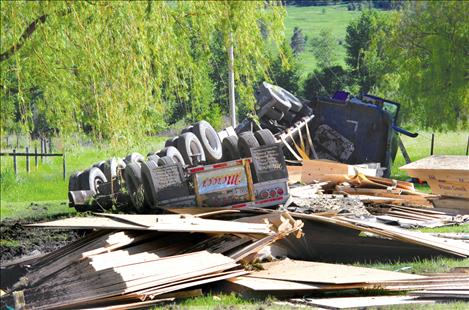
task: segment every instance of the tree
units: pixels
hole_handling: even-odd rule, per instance
[[[390,18],[382,13],[372,10],[367,10],[362,12],[359,18],[353,21],[347,26],[345,42],[346,52],[346,62],[350,69],[355,81],[359,86],[361,92],[368,92],[376,83],[378,77],[369,68],[367,62],[363,61],[367,53],[373,53],[379,58],[383,54],[382,47],[386,39],[386,35],[392,27]],[[372,42],[373,38],[376,41]]]
[[[310,73],[304,81],[302,93],[304,98],[311,100],[318,96],[330,96],[336,92],[334,91],[340,90],[347,89],[349,84],[348,75],[347,71],[340,66],[335,66],[331,67],[327,67],[320,70],[316,69],[313,73]]]
[[[321,69],[333,66],[337,61],[337,55],[338,45],[331,32],[329,29],[321,29],[319,35],[312,38],[310,46],[311,46],[311,50],[317,62],[319,68]]]
[[[285,42],[281,47],[281,51],[278,56],[273,62],[271,69],[270,78],[274,84],[282,87],[290,92],[294,94],[298,92],[299,84],[299,66],[298,61],[289,45]]]
[[[469,108],[469,84],[468,71],[469,63],[467,55],[469,55],[469,3],[464,1],[431,1],[427,2],[414,2],[409,6],[405,8],[392,32],[388,32],[389,41],[385,49],[387,56],[393,67],[394,83],[398,85],[398,90],[414,124],[435,129],[455,129],[461,126],[468,128]],[[383,92],[391,88],[382,86]]]
[[[290,45],[296,55],[304,51],[306,43],[306,38],[303,34],[301,29],[297,27],[295,27],[293,31],[293,34],[291,38],[291,42]]]
[[[159,132],[176,117],[197,120],[203,117],[217,117],[228,103],[217,100],[218,87],[224,87],[216,78],[217,64],[224,65],[217,55],[225,55],[231,32],[235,51],[235,73],[237,104],[248,109],[253,109],[253,85],[262,77],[267,77],[272,60],[267,52],[272,46],[277,47],[284,41],[283,28],[284,8],[259,2],[206,2],[192,1],[172,3],[164,2],[87,1],[73,2],[18,2],[2,1],[1,6],[0,80],[2,107],[2,130],[12,130],[13,124],[21,124],[22,131],[31,133],[33,129],[33,111],[37,108],[45,117],[49,125],[63,135],[77,131],[88,132],[96,139],[110,139],[115,145],[135,141],[143,134]],[[268,41],[263,38],[258,22],[263,23],[264,31],[269,34]],[[39,90],[41,97],[34,101],[35,90]],[[211,47],[219,48],[213,53]]]

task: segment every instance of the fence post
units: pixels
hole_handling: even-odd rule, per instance
[[[40,154],[41,160],[41,164],[44,164],[44,158],[43,154],[45,153],[44,150],[44,140],[41,136],[40,142],[41,140],[41,156]]]
[[[469,155],[469,135],[468,137],[466,149],[466,156]]]
[[[432,133],[431,144],[430,155],[433,155],[434,149],[434,141],[435,135],[436,134]]]
[[[29,175],[30,172],[30,164],[29,151],[29,147],[25,147],[26,153],[26,170]]]
[[[65,151],[62,156],[63,156],[63,179],[65,182],[66,178],[66,158]]]
[[[37,171],[38,165],[38,154],[37,145],[35,145],[35,167]]]
[[[13,149],[13,165],[15,176],[16,178],[17,174],[17,162],[16,153],[16,149]]]

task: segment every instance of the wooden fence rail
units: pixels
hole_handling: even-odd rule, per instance
[[[30,171],[30,157],[35,157],[35,164],[36,170],[38,167],[38,158],[41,157],[41,163],[43,163],[44,157],[62,157],[63,179],[66,180],[66,157],[65,153],[38,153],[36,146],[35,149],[35,153],[29,153],[29,147],[25,147],[25,152],[16,152],[16,148],[11,152],[0,152],[0,156],[11,156],[13,159],[13,165],[15,176],[19,175],[18,174],[17,161],[17,157],[26,157],[26,171],[29,175]]]

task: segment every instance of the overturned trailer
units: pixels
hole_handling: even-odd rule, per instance
[[[396,132],[416,136],[398,127],[399,103],[368,95],[356,98],[344,92],[339,92],[331,98],[318,98],[312,101],[301,100],[281,87],[264,82],[256,92],[257,108],[257,118],[245,118],[235,129],[230,127],[218,132],[205,120],[182,129],[179,136],[167,140],[162,150],[148,153],[146,157],[137,153],[132,153],[122,159],[115,158],[97,163],[87,170],[75,174],[70,177],[69,190],[70,205],[80,211],[102,211],[116,208],[122,211],[144,213],[184,207],[267,207],[282,204],[288,197],[286,162],[293,165],[307,159],[328,159],[350,164],[375,163],[376,168],[384,170],[384,175],[389,175],[397,147]]]

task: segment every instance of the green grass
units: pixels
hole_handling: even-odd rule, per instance
[[[68,177],[75,172],[83,170],[100,161],[108,159],[114,156],[123,157],[132,151],[123,144],[121,149],[113,151],[106,145],[101,147],[89,146],[80,146],[68,144],[63,147],[59,140],[54,144],[61,148],[56,152],[61,152],[64,147],[66,149],[67,177],[63,181],[62,172],[62,157],[48,157],[42,165],[39,159],[39,168],[35,169],[34,158],[31,162],[31,171],[29,176],[26,172],[25,158],[18,157],[18,177],[14,176],[12,157],[1,157],[0,180],[1,191],[0,204],[1,218],[10,217],[34,217],[46,214],[70,213],[76,212],[67,206]],[[151,137],[144,139],[133,151],[137,151],[145,155],[150,151],[160,150],[165,140],[165,137]],[[39,201],[40,205],[33,205]]]
[[[285,20],[286,32],[286,37],[289,41],[293,33],[294,27],[299,27],[308,38],[307,45],[304,52],[299,55],[300,64],[302,65],[302,79],[316,68],[316,61],[311,51],[311,38],[318,35],[321,29],[326,29],[330,30],[337,43],[337,48],[338,64],[345,66],[345,49],[344,44],[345,42],[346,28],[353,19],[358,18],[361,13],[360,11],[348,11],[346,5],[337,5],[333,6],[307,6],[303,7],[295,6],[287,6],[287,15]]]
[[[469,135],[469,131],[463,131],[440,133],[435,133],[434,146],[434,155],[465,155],[466,148]],[[420,135],[416,138],[412,138],[402,135],[401,138],[412,161],[415,161],[430,156],[431,132],[421,131],[416,130]],[[409,178],[405,171],[398,168],[406,164],[401,152],[399,149],[392,170],[392,176],[396,178],[405,180],[405,179]]]
[[[469,224],[464,224],[462,225],[437,227],[433,228],[421,228],[417,229],[418,231],[428,233],[469,233]]]
[[[442,257],[430,259],[416,259],[415,261],[397,262],[385,262],[366,264],[354,264],[360,266],[380,269],[392,271],[397,271],[416,274],[433,273],[439,273],[448,272],[452,269],[458,267],[469,267],[469,259],[458,259]]]

